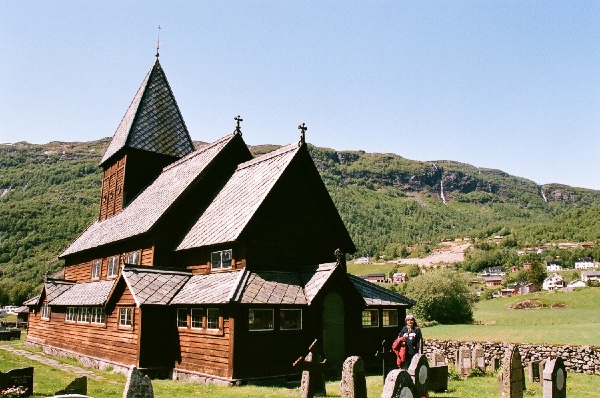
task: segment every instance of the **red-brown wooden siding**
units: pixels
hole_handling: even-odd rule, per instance
[[[102,181],[101,202],[100,207],[99,220],[101,221],[113,216],[121,211],[123,207],[123,191],[125,171],[126,155],[104,171]]]

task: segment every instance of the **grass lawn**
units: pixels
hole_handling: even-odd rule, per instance
[[[456,340],[495,341],[504,341],[522,343],[572,344],[581,345],[600,345],[600,338],[597,331],[600,326],[600,312],[597,307],[600,302],[600,288],[584,288],[571,292],[539,292],[527,295],[500,298],[489,300],[482,300],[475,305],[475,325],[441,325],[425,328],[423,332],[425,338]],[[511,309],[507,307],[524,300],[538,300],[547,306],[539,309]],[[561,308],[552,308],[552,304],[560,304]]]

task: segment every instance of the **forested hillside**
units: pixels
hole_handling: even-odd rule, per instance
[[[339,152],[331,149],[310,147],[313,158],[358,248],[355,257],[365,254],[395,256],[406,246],[436,242],[443,238],[459,236],[484,237],[500,234],[511,235],[517,246],[558,240],[591,241],[600,238],[600,191],[575,188],[557,184],[538,186],[534,182],[496,170],[482,169],[452,161],[423,162],[408,160],[394,154],[371,154],[358,151]],[[62,267],[56,256],[96,218],[100,188],[100,170],[97,165],[109,139],[79,143],[52,142],[43,146],[25,143],[0,144],[0,283],[16,281],[38,284],[46,272],[52,274]],[[277,147],[264,145],[250,148],[254,154],[267,152]]]

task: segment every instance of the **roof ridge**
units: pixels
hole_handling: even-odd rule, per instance
[[[152,266],[145,266],[123,265],[123,271],[140,271],[150,273],[166,274],[170,274],[186,276],[193,276],[192,272],[173,269],[163,268]]]
[[[162,173],[170,169],[188,161],[202,154],[208,150],[224,142],[232,139],[237,133],[231,133],[213,142],[200,147],[189,154],[174,162],[168,165],[163,168]]]
[[[274,151],[265,154],[245,162],[238,165],[236,171],[246,168],[251,167],[257,164],[282,155],[290,152],[300,150],[298,149],[302,148],[295,143],[280,148]]]

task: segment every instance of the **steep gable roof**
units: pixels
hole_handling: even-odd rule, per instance
[[[354,286],[359,292],[365,301],[367,306],[388,305],[400,305],[410,307],[416,303],[412,300],[399,294],[358,277],[348,274],[348,277]]]
[[[176,250],[181,250],[215,244],[234,241],[238,238],[286,168],[298,152],[299,148],[298,144],[292,144],[272,152],[240,164],[233,175],[180,243]]]
[[[146,76],[116,131],[100,163],[102,165],[123,148],[129,147],[176,157],[182,157],[194,151],[194,146],[161,65],[157,59],[152,68]]]
[[[138,195],[121,213],[102,221],[95,221],[60,255],[62,257],[85,250],[126,239],[148,232],[189,186],[201,176],[203,172],[227,145],[236,137],[241,140],[240,135],[230,134],[211,144],[207,145],[166,167],[153,183]]]

